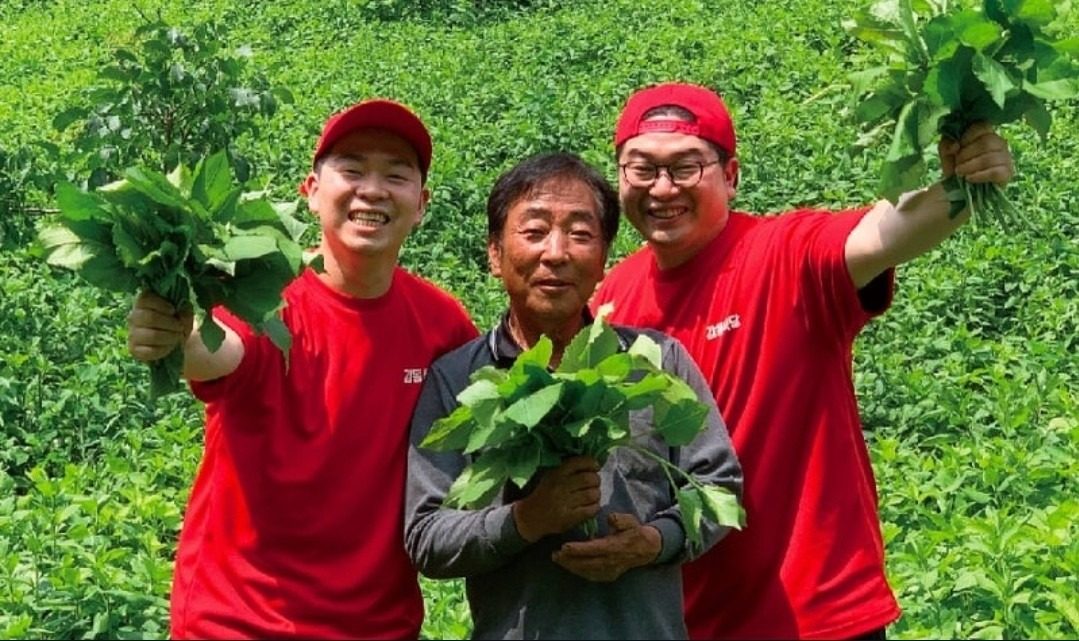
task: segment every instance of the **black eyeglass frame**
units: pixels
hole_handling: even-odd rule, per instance
[[[724,163],[723,157],[708,162],[698,161],[681,161],[665,164],[657,164],[645,161],[632,161],[618,165],[623,176],[630,185],[639,188],[650,188],[657,182],[662,172],[666,174],[669,181],[674,185],[684,188],[692,187],[699,183],[703,176],[704,169],[712,165]],[[651,167],[654,174],[650,180],[642,181],[630,177],[627,168],[634,165]],[[696,177],[682,180],[676,179],[672,168],[678,166],[689,166],[694,164],[697,168]]]

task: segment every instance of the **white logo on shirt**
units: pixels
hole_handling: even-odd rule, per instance
[[[404,368],[404,383],[409,384],[417,384],[422,383],[425,377],[427,370],[426,368]]]
[[[740,316],[734,313],[718,323],[706,326],[706,340],[712,340],[717,339],[729,331],[736,329],[741,327]]]

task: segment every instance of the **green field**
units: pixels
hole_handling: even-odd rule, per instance
[[[735,116],[743,171],[736,207],[765,214],[804,204],[834,207],[872,201],[884,145],[855,155],[848,73],[866,66],[866,50],[840,27],[861,2],[671,0],[661,4],[608,0],[481,2],[477,0],[312,0],[171,2],[164,0],[4,0],[0,5],[0,494],[0,638],[164,638],[172,557],[188,489],[202,450],[201,409],[187,394],[149,403],[147,371],[126,356],[125,316],[132,300],[98,291],[44,264],[29,238],[56,206],[43,176],[79,173],[70,153],[74,131],[53,129],[55,115],[95,99],[88,92],[117,47],[132,46],[136,27],[154,15],[183,30],[211,20],[228,50],[250,45],[250,67],[295,96],[234,144],[251,161],[253,185],[293,199],[325,115],[365,96],[390,96],[411,104],[430,125],[435,139],[431,208],[405,248],[403,263],[458,295],[482,328],[502,311],[501,286],[486,274],[484,202],[496,175],[530,153],[558,149],[578,152],[614,178],[612,127],[625,96],[642,84],[674,78],[708,84],[722,93]],[[1053,105],[1054,129],[1044,143],[1028,128],[1005,128],[1018,172],[1007,192],[1024,220],[1020,227],[968,226],[943,247],[898,270],[895,305],[856,342],[855,384],[876,472],[890,580],[906,613],[887,633],[894,638],[1073,638],[1079,635],[1079,215],[1079,110],[1075,103]],[[425,582],[428,638],[463,638],[471,630],[459,582]],[[616,242],[615,260],[640,242],[627,225]],[[1079,31],[1079,10],[1057,27],[1071,36]]]

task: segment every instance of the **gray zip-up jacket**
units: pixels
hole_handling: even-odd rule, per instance
[[[442,504],[452,483],[470,462],[470,457],[457,452],[435,452],[417,447],[436,420],[451,413],[472,372],[489,364],[508,368],[521,350],[510,338],[504,321],[497,328],[438,359],[429,369],[412,421],[405,512],[405,545],[417,570],[432,578],[466,577],[466,590],[474,624],[473,638],[510,639],[671,639],[688,637],[683,618],[680,563],[700,554],[717,542],[728,531],[702,520],[703,549],[689,550],[672,486],[661,467],[646,457],[624,448],[615,449],[601,469],[600,537],[606,533],[606,514],[613,512],[632,513],[643,523],[656,527],[662,535],[662,549],[654,564],[629,570],[613,583],[592,582],[568,572],[553,562],[550,555],[566,542],[585,538],[579,528],[529,544],[519,535],[509,505],[523,495],[509,485],[489,507],[473,511],[444,508]],[[705,483],[729,488],[741,498],[742,472],[708,386],[681,343],[659,332],[615,326],[624,350],[642,331],[661,345],[663,369],[684,378],[710,408],[706,430],[687,446],[670,449],[657,435],[642,436],[651,430],[651,409],[630,413],[631,432],[643,435],[637,440]]]

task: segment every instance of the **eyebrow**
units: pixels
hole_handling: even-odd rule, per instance
[[[584,220],[588,222],[593,222],[600,223],[600,217],[599,213],[593,210],[583,209],[578,209],[570,212],[569,215],[571,222],[576,222],[580,220]],[[530,206],[522,213],[526,220],[541,218],[547,219],[551,218],[551,211],[547,208],[536,206]]]

